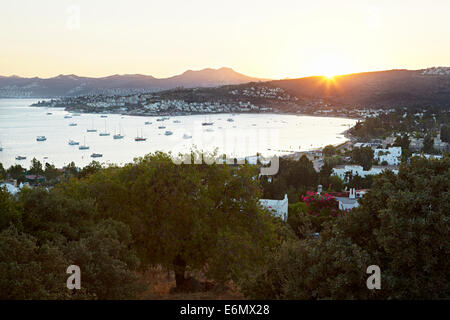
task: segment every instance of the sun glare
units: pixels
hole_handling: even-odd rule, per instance
[[[329,80],[333,80],[337,75],[347,74],[351,72],[353,65],[349,59],[345,57],[338,54],[330,53],[326,53],[318,56],[315,60],[310,63],[310,69],[309,73],[312,75],[322,76]]]

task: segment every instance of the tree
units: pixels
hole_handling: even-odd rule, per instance
[[[68,290],[64,287],[67,277],[65,272],[68,265],[69,265],[62,252],[57,246],[51,244],[39,246],[35,238],[26,234],[20,234],[13,225],[9,227],[0,232],[0,276],[0,299],[63,299],[68,298]]]
[[[147,156],[121,168],[105,168],[80,180],[73,179],[59,188],[76,197],[94,200],[101,215],[121,221],[130,227],[133,237],[133,245],[144,267],[151,265],[161,265],[175,272],[177,289],[184,289],[186,270],[204,270],[207,265],[207,275],[219,281],[238,278],[244,270],[250,270],[263,259],[263,248],[270,246],[273,240],[272,223],[274,218],[259,206],[260,191],[258,183],[254,178],[257,174],[256,166],[245,165],[235,168],[224,165],[189,164],[176,165],[167,154],[158,152]]]
[[[57,168],[52,164],[47,163],[46,162],[45,167],[44,175],[47,181],[55,181],[59,175],[59,172]]]
[[[335,155],[336,153],[336,148],[332,145],[328,145],[324,147],[322,151],[324,155],[324,156],[331,157]]]
[[[330,176],[329,181],[329,189],[333,191],[338,192],[342,191],[344,188],[344,183],[338,176],[332,175],[334,176]]]
[[[407,150],[409,149],[410,141],[410,140],[407,134],[403,134],[402,136],[397,136],[393,144],[393,146],[398,146],[402,148],[402,151]]]
[[[97,161],[92,161],[91,163],[86,166],[79,172],[78,177],[83,178],[81,177],[86,177],[86,176],[94,173],[97,172],[102,169],[102,165]]]
[[[35,158],[33,158],[31,162],[31,168],[30,166],[29,174],[36,175],[41,175],[44,173],[42,163],[38,160]]]
[[[62,299],[136,299],[143,290],[145,283],[136,272],[139,266],[139,260],[132,246],[132,238],[129,227],[123,223],[109,219],[101,219],[92,199],[80,199],[73,195],[66,195],[57,187],[49,191],[43,188],[23,189],[19,194],[17,207],[7,203],[0,198],[0,209],[10,208],[11,212],[17,216],[9,220],[10,229],[5,229],[5,241],[11,248],[3,247],[6,264],[0,264],[0,272],[10,277],[0,284],[0,288],[13,288],[17,285],[17,290],[7,294],[9,298]],[[70,292],[64,287],[67,278],[66,269],[71,264],[78,265],[82,271],[82,289]],[[25,271],[33,273],[23,277],[24,285],[18,280]],[[4,220],[7,215],[0,215],[0,223]],[[36,291],[27,296],[27,290]],[[2,249],[0,243],[0,261],[2,261],[1,253]],[[24,251],[23,256],[19,256],[20,251]],[[14,210],[20,211],[18,216]],[[20,246],[17,242],[24,242]]]
[[[75,164],[72,160],[72,162],[67,165],[68,166],[63,167],[64,171],[64,175],[67,177],[73,176],[77,176],[79,170],[78,166],[77,168]]]
[[[0,163],[0,180],[2,180],[6,178],[6,170],[4,168],[2,163]]]
[[[21,165],[17,164],[18,165],[13,165],[7,169],[7,175],[11,178],[17,180],[18,183],[26,181],[25,180],[25,170]]]
[[[352,160],[356,163],[362,166],[364,170],[369,170],[371,169],[374,157],[374,151],[369,147],[364,147],[360,148],[353,148],[352,153]]]
[[[65,248],[65,253],[70,263],[82,267],[82,280],[83,288],[88,295],[92,295],[101,300],[106,299],[136,299],[145,288],[145,281],[133,271],[138,268],[140,262],[134,250],[130,248],[132,241],[131,233],[128,227],[122,223],[108,219],[91,226],[89,232],[78,241],[69,242]]]
[[[315,170],[312,162],[304,155],[297,161],[283,158],[280,158],[279,167],[279,171],[275,176],[271,177],[272,182],[268,182],[266,177],[261,177],[261,184],[263,188],[263,194],[264,198],[278,199],[282,199],[286,193],[290,194],[295,196],[289,196],[289,203],[298,202],[298,194],[302,193],[309,188],[316,188],[319,181],[319,176]]]
[[[434,140],[432,136],[428,134],[428,135],[425,136],[423,142],[423,147],[422,151],[425,153],[434,153]]]
[[[441,128],[440,135],[441,141],[450,143],[450,126],[447,125],[443,125]]]
[[[16,225],[19,229],[21,226],[21,222],[20,224],[21,218],[19,208],[19,204],[13,199],[8,191],[4,187],[0,189],[0,231],[5,228],[9,227],[11,225]]]

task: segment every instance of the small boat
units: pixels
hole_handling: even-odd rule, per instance
[[[67,119],[71,118],[73,117],[69,115],[65,115],[64,118]]]
[[[71,145],[79,145],[79,142],[73,140],[69,140],[68,144]]]
[[[97,132],[97,129],[94,129],[94,124],[92,120],[92,128],[91,129],[87,129],[87,132]]]
[[[94,153],[90,155],[92,156],[90,157],[95,158],[102,157],[103,155],[102,154]]]
[[[37,136],[36,141],[45,141],[48,139],[44,136]]]
[[[79,150],[88,150],[89,148],[90,147],[86,145],[85,138],[84,139],[84,144],[79,146]]]
[[[107,115],[101,115],[101,118],[107,118]]]
[[[163,126],[158,126],[158,129],[165,129],[167,127]]]
[[[73,113],[72,116],[80,116],[80,113]]]
[[[204,131],[208,132],[212,132],[215,130],[211,128],[209,128]]]
[[[141,133],[140,137],[139,135],[139,133],[135,139],[135,141],[139,142],[140,141],[146,141],[147,139],[148,138],[144,138],[142,134],[142,130]]]
[[[165,135],[168,136],[173,134],[173,132],[171,131],[165,131]]]
[[[153,123],[149,121],[147,121],[146,120],[145,125],[150,125]]]
[[[69,126],[77,126],[77,123],[70,123]]]
[[[179,120],[174,120],[173,123],[181,123],[181,121]]]
[[[113,139],[117,140],[118,139],[123,139],[124,137],[125,136],[121,134],[121,126],[119,126],[119,132],[117,135],[116,132],[113,136]]]
[[[24,156],[16,156],[16,158],[14,159],[19,160],[24,160],[27,158]]]
[[[229,122],[233,122],[235,121],[231,118],[228,118],[227,121]]]
[[[165,121],[165,118],[159,118],[155,120],[159,122],[161,121]]]
[[[202,126],[210,126],[214,124],[213,122],[204,122],[203,121]]]
[[[100,133],[99,132],[99,136],[110,136],[110,134],[111,133],[107,132],[106,127],[106,120],[105,123],[105,131]]]
[[[48,115],[52,115],[52,113],[50,112],[45,113]]]
[[[187,134],[184,134],[183,137],[183,139],[188,139],[192,138],[192,136]]]

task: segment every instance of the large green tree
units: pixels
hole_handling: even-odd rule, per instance
[[[264,257],[263,250],[273,242],[272,217],[259,206],[260,191],[258,182],[255,178],[258,173],[256,167],[248,165],[236,167],[216,164],[175,164],[169,155],[158,152],[139,159],[123,168],[111,167],[96,172],[80,180],[73,179],[69,182],[60,186],[60,189],[76,198],[94,199],[101,217],[109,217],[124,222],[130,226],[133,236],[133,245],[145,266],[154,265],[161,265],[175,272],[177,288],[183,288],[186,270],[203,270],[214,279],[222,281],[236,279],[243,270],[249,270]]]
[[[352,153],[352,161],[362,166],[364,170],[369,170],[371,169],[374,157],[374,151],[369,147],[362,147],[360,148],[353,148]]]

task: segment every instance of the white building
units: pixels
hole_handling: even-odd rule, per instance
[[[339,203],[339,209],[342,210],[350,210],[359,206],[358,200],[356,196],[356,192],[355,189],[350,189],[350,192],[348,197],[336,197],[336,199]]]
[[[13,182],[4,182],[0,183],[0,188],[6,188],[6,189],[10,194],[14,195],[18,193],[23,187],[28,186],[29,188],[29,183],[20,183],[20,184],[18,187],[15,182],[15,181]]]
[[[262,206],[273,213],[274,216],[279,217],[284,221],[287,221],[288,217],[288,198],[286,193],[285,196],[283,200],[261,199],[259,201]]]
[[[350,172],[352,176],[356,176],[357,175],[364,178],[365,177],[369,175],[376,175],[380,174],[384,170],[391,170],[396,174],[398,174],[398,169],[397,167],[389,166],[391,167],[385,166],[374,166],[369,170],[365,171],[362,166],[356,165],[341,165],[334,168],[333,167],[332,175],[338,176],[340,179],[344,181],[346,176],[347,172]]]
[[[427,159],[435,159],[439,160],[442,159],[442,156],[440,155],[424,154],[414,153],[413,152],[412,157],[425,157]]]
[[[374,159],[379,161],[379,163],[383,163],[384,161],[389,165],[399,165],[401,161],[402,150],[401,147],[390,147],[386,149],[375,149],[374,152]]]

